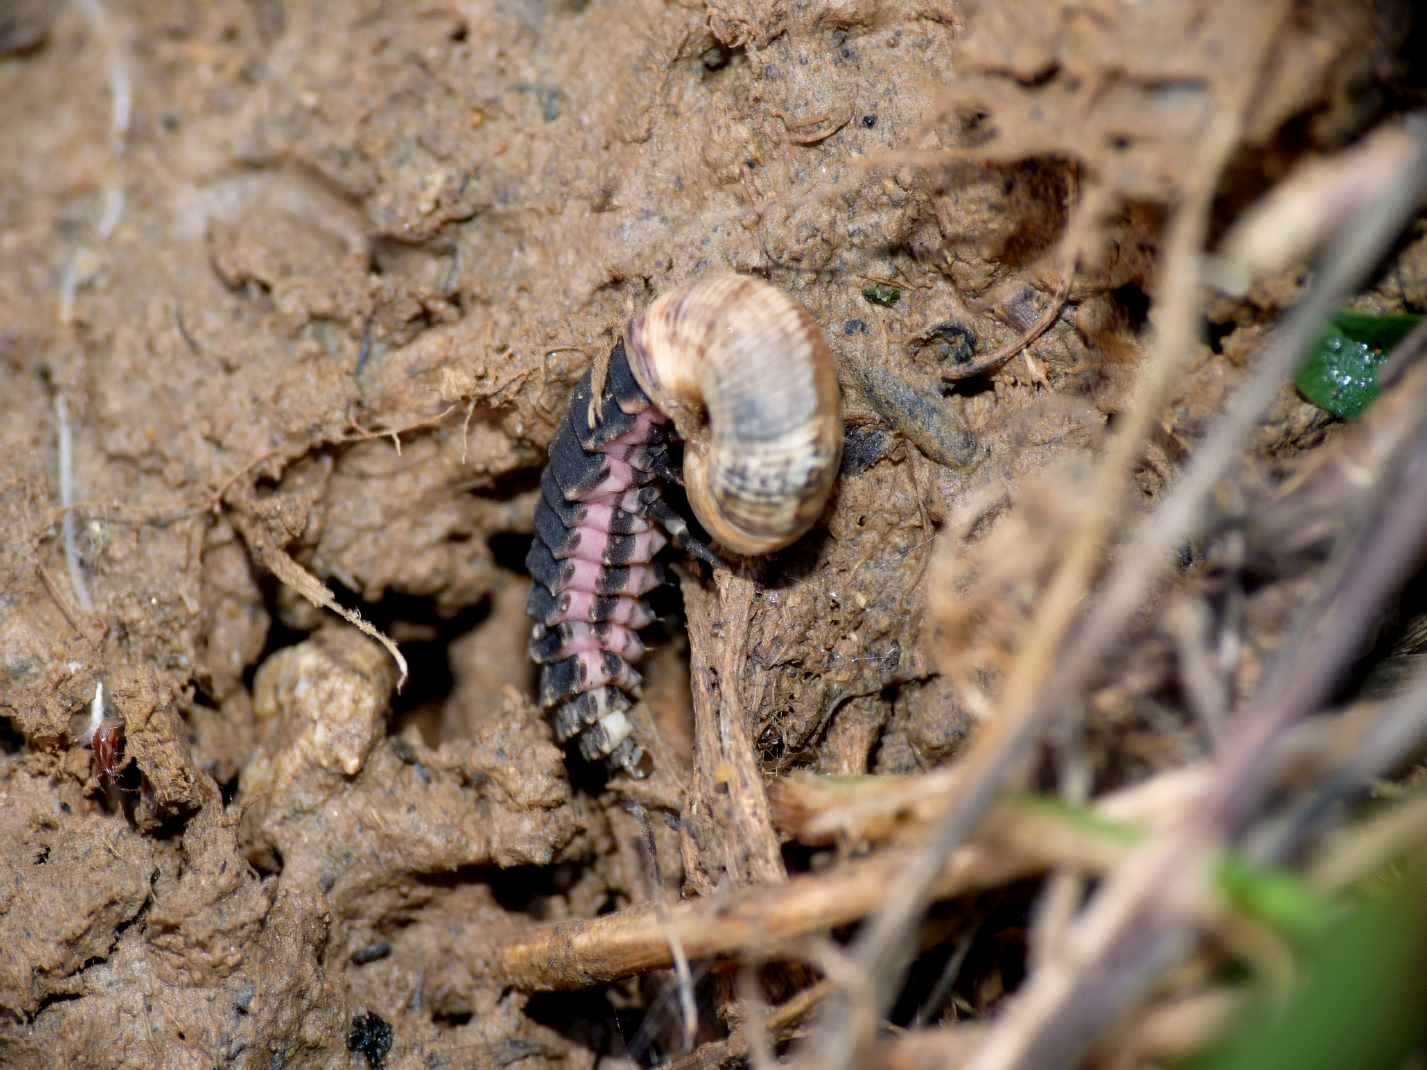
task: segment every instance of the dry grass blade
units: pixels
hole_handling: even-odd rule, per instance
[[[399,672],[397,687],[398,692],[408,677],[408,665],[395,642],[366,620],[356,611],[341,605],[331,590],[280,547],[274,544],[260,523],[240,514],[235,514],[235,522],[250,547],[265,567],[280,581],[290,587],[313,605],[330,611],[342,618],[382,646],[395,662]]]
[[[77,519],[74,508],[76,495],[73,459],[72,432],[66,400],[63,394],[56,393],[54,404],[57,430],[60,500],[62,512],[62,535],[66,564],[74,596],[81,610],[88,615],[94,612],[94,603],[89,590],[78,548]]]

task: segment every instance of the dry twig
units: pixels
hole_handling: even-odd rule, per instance
[[[1341,890],[1370,875],[1388,862],[1422,846],[1427,840],[1427,794],[1402,804],[1368,821],[1322,851],[1311,866],[1309,880],[1318,888],[1329,891]],[[1421,712],[1427,708],[1427,697],[1419,691],[1412,696],[1417,704],[1415,722],[1420,729],[1422,723]]]
[[[675,965],[675,944],[692,960],[744,953],[767,959],[787,955],[789,943],[864,917],[879,905],[917,851],[897,846],[818,874],[798,877],[773,887],[752,887],[661,908],[651,903],[594,919],[573,919],[532,927],[496,947],[499,974],[512,986],[538,990],[580,988]],[[1119,836],[1036,803],[1012,800],[996,807],[978,830],[978,839],[955,852],[934,881],[933,898],[953,898],[1054,869],[1093,875],[1107,871],[1128,855],[1131,846]],[[1202,771],[1180,772],[1099,799],[1090,812],[1102,819],[1148,828],[1162,825],[1181,811],[1187,795],[1202,788]]]
[[[717,592],[714,596],[692,584],[684,585],[691,640],[691,675],[695,738],[694,784],[684,821],[691,834],[684,837],[686,868],[698,891],[708,895],[727,876],[738,885],[779,883],[787,878],[777,837],[773,832],[763,780],[748,736],[741,687],[754,590],[751,578],[721,571],[716,578]],[[720,636],[717,662],[709,656],[705,637]]]
[[[284,550],[273,542],[261,524],[245,514],[236,513],[234,522],[248,546],[261,562],[278,580],[291,588],[315,606],[331,611],[383,646],[398,667],[397,691],[401,689],[408,675],[407,662],[394,642],[355,611],[341,605],[332,591]]]
[[[1110,1067],[1121,1068],[1170,1062],[1191,1056],[1221,1034],[1232,1023],[1235,1014],[1244,1004],[1244,994],[1230,989],[1216,989],[1161,1004],[1150,1009],[1106,1046]],[[963,1023],[899,1035],[884,1041],[869,1065],[876,1070],[938,1070],[963,1065],[985,1039],[990,1028],[984,1023]]]
[[[748,1030],[750,1023],[746,1023],[724,1040],[705,1044],[690,1054],[667,1065],[666,1070],[718,1070],[725,1067],[740,1066],[754,1054],[755,1044],[749,1037]],[[834,988],[830,982],[823,981],[813,985],[767,1013],[762,1024],[768,1040],[774,1042],[786,1041]]]
[[[498,948],[499,971],[507,984],[534,990],[579,988],[674,965],[670,939],[676,939],[691,960],[753,951],[771,958],[776,945],[857,920],[876,909],[915,853],[908,850],[889,850],[868,858],[849,862],[821,875],[800,877],[774,887],[741,888],[721,896],[674,905],[661,911],[647,905],[596,918],[567,920],[534,927]],[[1100,872],[1121,857],[1125,846],[1090,831],[1073,829],[1064,821],[1021,814],[991,824],[997,839],[994,847],[972,844],[953,855],[932,885],[935,898],[948,898],[991,887],[1058,865]]]

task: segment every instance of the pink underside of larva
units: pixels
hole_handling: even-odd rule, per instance
[[[597,528],[589,530],[582,524],[572,555],[574,559],[588,561],[598,564],[603,562],[612,538],[632,538],[632,546],[629,559],[633,561],[651,561],[656,553],[668,543],[665,537],[653,530],[646,530],[630,536],[612,536],[606,531]]]
[[[653,427],[667,423],[668,419],[664,414],[656,409],[651,408],[636,416],[634,426],[623,435],[610,440],[609,446],[637,446],[646,443]]]
[[[659,572],[650,562],[668,540],[640,516],[631,524],[628,515],[622,518],[624,528],[635,527],[633,549],[619,567],[627,570],[627,579],[618,590],[595,594],[599,582],[608,567],[602,564],[612,537],[609,532],[617,512],[638,515],[640,472],[628,462],[641,456],[654,428],[668,419],[653,408],[639,414],[632,429],[602,447],[609,469],[605,478],[582,497],[584,518],[578,527],[573,557],[567,559],[560,592],[564,607],[556,623],[574,623],[576,634],[562,647],[563,654],[580,657],[589,689],[610,684],[629,687],[638,677],[628,665],[613,679],[601,667],[599,653],[610,652],[629,662],[640,658],[646,648],[633,631],[652,623],[654,617],[638,598],[663,582]],[[597,598],[607,603],[609,594],[617,595],[613,613],[607,613],[603,638],[595,634],[593,623]]]
[[[617,458],[606,457],[607,472],[605,476],[598,484],[581,494],[578,500],[589,503],[616,499],[636,483],[635,470],[624,461]]]
[[[636,468],[641,468],[638,459],[642,453],[642,447],[631,445],[623,445],[611,443],[604,447],[602,451],[607,457],[627,463]]]
[[[645,652],[644,644],[631,629],[613,624],[605,626],[597,635],[592,625],[577,622],[572,624],[572,634],[562,647],[566,653],[571,654],[587,651],[606,650],[619,655],[627,660],[635,660]]]
[[[564,602],[564,609],[551,623],[556,624],[567,622],[592,621],[593,617],[596,595],[587,591],[564,591],[562,595]],[[617,598],[614,611],[607,619],[611,622],[635,629],[644,627],[653,622],[653,616],[638,598],[626,597]]]
[[[668,420],[656,410],[651,409],[638,415],[631,430],[605,444],[601,449],[606,458],[608,473],[602,481],[581,495],[580,500],[588,504],[601,504],[617,506],[621,497],[638,482],[636,470],[627,460],[648,442],[652,428]]]
[[[634,495],[627,495],[631,500],[627,502],[628,508],[623,505],[612,505],[605,503],[585,503],[585,518],[579,526],[582,534],[590,530],[607,533],[611,525],[616,507],[628,513],[639,504],[633,499]],[[651,527],[649,522],[640,518],[633,525],[637,531],[648,531]]]
[[[608,567],[592,561],[572,558],[566,560],[561,582],[561,592],[573,591],[640,596],[658,587],[663,581],[661,571],[649,564],[619,566],[626,571],[626,579],[615,589],[610,589],[600,592],[600,584]]]
[[[628,690],[638,686],[640,677],[627,662],[619,659],[617,670],[612,673],[608,670],[601,649],[577,652],[572,655],[581,663],[581,678],[589,690],[606,686],[613,686]]]

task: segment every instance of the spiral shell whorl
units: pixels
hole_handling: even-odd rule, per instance
[[[833,358],[819,327],[802,305],[773,285],[752,277],[721,273],[663,295],[629,323],[625,333],[631,370],[644,391],[673,421],[685,444],[684,474],[691,506],[709,533],[729,549],[742,554],[761,554],[786,546],[805,533],[822,513],[841,459],[840,397]]]

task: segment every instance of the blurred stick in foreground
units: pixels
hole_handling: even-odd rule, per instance
[[[973,741],[946,813],[916,861],[889,890],[887,905],[858,934],[852,952],[873,979],[880,1013],[888,1008],[909,960],[909,938],[944,860],[969,838],[1013,772],[1067,704],[1083,694],[1097,667],[1138,611],[1157,590],[1179,545],[1199,531],[1209,511],[1204,507],[1265,410],[1292,375],[1326,319],[1369,274],[1415,210],[1427,175],[1427,120],[1415,116],[1403,126],[1416,150],[1376,198],[1366,199],[1325,255],[1308,295],[1272,337],[1255,373],[1232,397],[1228,407],[1203,440],[1188,467],[1083,615],[1062,596],[1089,573],[1074,549],[1100,549],[1106,518],[1095,517],[1079,535],[1045,601],[1036,632],[1008,680],[1002,708]],[[1015,1066],[1034,1055],[1061,1064],[1076,1062],[1091,1041],[1167,963],[1179,960],[1191,940],[1186,929],[1135,926],[1136,915],[1154,901],[1155,882],[1189,874],[1168,852],[1136,871],[1146,875],[1141,882],[1101,893],[1102,915],[1078,923],[1077,952],[1094,956],[1112,946],[1136,966],[1117,973],[1113,987],[1092,968],[1037,972],[970,1065],[979,1070]],[[1143,421],[1158,411],[1164,370],[1176,367],[1195,332],[1183,329],[1182,313],[1198,307],[1191,282],[1187,295],[1184,255],[1177,256],[1168,273],[1177,314],[1163,329],[1163,348],[1151,359],[1132,415]],[[871,1038],[852,1035],[845,1001],[834,999],[823,1012],[818,1037],[806,1060],[821,1070],[840,1070],[856,1062]],[[1189,239],[1199,239],[1207,204],[1190,199],[1178,212],[1170,243],[1172,253],[1183,254]],[[1115,438],[1101,473],[1109,480],[1122,465],[1125,445],[1139,445],[1128,428]],[[1096,1000],[1052,1026],[1073,993]],[[1231,146],[1233,122],[1226,118],[1214,148]],[[1110,931],[1137,936],[1133,946],[1110,939]],[[1323,697],[1310,689],[1297,695],[1299,702]],[[1043,663],[1069,638],[1050,668]],[[1068,623],[1077,617],[1082,624],[1071,634]],[[1119,502],[1118,485],[1109,500]]]
[[[1420,367],[1398,388],[1406,391],[1407,432],[1376,478],[1373,506],[1357,520],[1355,538],[1344,538],[1325,590],[1304,613],[1299,635],[1274,663],[1254,698],[1229,727],[1213,779],[1200,803],[1187,809],[1179,827],[1147,844],[1112,875],[1070,930],[1058,957],[1030,978],[968,1066],[976,1070],[1078,1060],[1095,1037],[1145,996],[1155,979],[1185,955],[1194,942],[1193,907],[1202,895],[1215,857],[1242,835],[1273,783],[1272,748],[1294,722],[1321,708],[1369,634],[1372,619],[1420,561],[1427,520],[1427,405],[1422,404],[1424,376]],[[1368,270],[1415,205],[1427,172],[1427,138],[1423,138],[1414,169],[1405,172],[1391,199],[1360,212],[1365,218],[1336,245],[1335,267]],[[1416,730],[1427,713],[1426,674],[1381,716],[1384,723],[1415,729],[1391,734],[1401,748],[1420,738]],[[1427,329],[1418,329],[1407,341],[1411,355],[1420,355]]]

